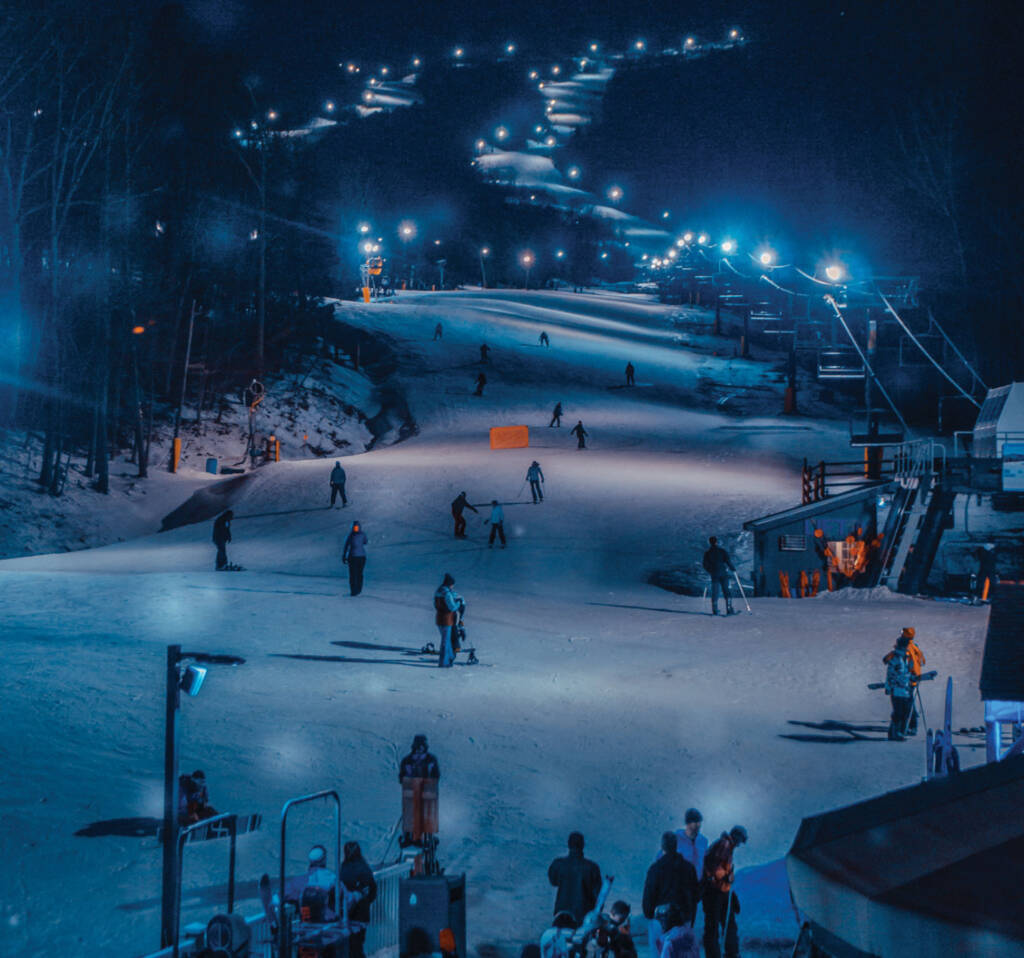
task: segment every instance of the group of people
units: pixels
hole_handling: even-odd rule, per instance
[[[695,928],[699,905],[704,905],[703,947],[706,958],[721,958],[723,945],[726,958],[739,955],[737,920],[741,905],[734,891],[734,850],[747,842],[747,830],[738,824],[710,845],[701,832],[703,815],[693,807],[685,813],[684,827],[663,834],[658,855],[646,872],[641,910],[646,919],[650,958],[700,958]],[[603,877],[599,865],[584,856],[584,836],[576,830],[568,836],[568,854],[553,860],[548,870],[549,883],[557,889],[552,925],[540,938],[540,958],[566,958],[583,953],[588,940],[597,937],[599,947],[614,954],[616,958],[635,958],[636,950],[629,928],[630,904],[617,900],[606,915],[603,911],[613,878]]]

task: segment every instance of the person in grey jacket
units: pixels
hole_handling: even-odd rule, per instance
[[[536,504],[544,499],[541,486],[544,481],[544,476],[538,462],[534,460],[528,470],[526,476],[527,481],[529,481],[534,504]]]
[[[366,546],[368,542],[368,538],[357,521],[352,523],[352,528],[344,544],[342,558],[343,564],[347,564],[349,572],[350,590],[352,597],[360,594],[363,584],[363,577],[366,560]]]
[[[330,507],[334,506],[337,497],[340,493],[343,507],[347,506],[347,501],[345,489],[346,475],[345,470],[340,466],[340,461],[336,461],[335,467],[332,470],[330,477],[331,494],[330,503]]]

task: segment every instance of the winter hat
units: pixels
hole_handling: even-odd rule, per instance
[[[912,627],[904,627],[901,634],[901,638],[913,639],[915,636],[915,629]]]
[[[412,744],[412,749],[415,750],[419,747],[422,747],[425,751],[428,747],[427,738],[425,734],[418,734],[414,736]]]
[[[491,502],[492,506],[496,506],[498,505],[498,501],[496,500],[492,500]]]
[[[571,849],[577,849],[582,851],[584,847],[584,838],[583,834],[577,831],[572,831],[568,837],[568,847]]]
[[[317,844],[311,848],[308,855],[309,863],[311,867],[324,867],[326,862],[326,850],[323,845]]]
[[[742,826],[736,825],[729,831],[729,836],[735,844],[745,844],[748,840],[748,834],[746,829]]]
[[[454,577],[449,573],[445,573],[442,584],[445,586],[450,586],[455,584]]]
[[[684,820],[686,825],[694,822],[699,823],[703,821],[702,813],[697,808],[691,808],[686,811]]]

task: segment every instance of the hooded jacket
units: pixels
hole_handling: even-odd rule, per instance
[[[330,483],[333,485],[343,485],[346,480],[346,474],[344,469],[338,463],[332,470],[330,477]]]
[[[346,539],[343,549],[342,560],[346,560],[351,557],[365,557],[368,538],[361,528],[351,532]]]

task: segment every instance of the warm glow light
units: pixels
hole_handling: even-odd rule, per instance
[[[769,249],[765,249],[758,255],[758,259],[761,264],[765,266],[770,266],[774,262],[775,256],[774,252]]]
[[[827,278],[833,282],[838,282],[844,277],[845,271],[842,265],[838,263],[833,263],[826,266],[825,271]]]
[[[485,149],[486,145],[485,141],[482,139],[478,139],[475,144],[477,152],[481,152]]]
[[[563,250],[560,249],[556,251],[556,258],[560,259],[565,257],[565,253]]]
[[[644,40],[637,40],[634,44],[634,48],[638,51],[643,51],[646,45]]]
[[[360,233],[364,235],[369,233],[371,230],[371,225],[365,222],[359,224],[358,229]]]
[[[418,57],[414,57],[412,61],[412,66],[415,68],[420,68],[422,60]]]
[[[529,80],[534,80],[538,79],[539,73],[535,70],[531,70],[528,75]]]
[[[521,254],[520,259],[521,264],[526,268],[530,267],[534,261],[533,254],[529,252],[525,252]]]
[[[723,253],[730,254],[735,251],[736,247],[736,242],[730,239],[726,239],[721,244],[721,249]]]
[[[491,253],[489,247],[481,247],[480,254],[482,256],[487,256]]]
[[[578,179],[581,175],[581,169],[577,166],[572,166],[568,169],[567,174],[570,179]]]
[[[131,332],[135,335],[142,335],[145,331],[145,327],[140,325],[135,325],[137,326],[133,326]]]
[[[708,243],[709,239],[708,235],[704,233],[700,233],[697,238],[698,245],[705,245]]]
[[[516,45],[513,43],[507,43],[505,50],[507,54],[511,54],[515,53],[516,49]]]
[[[324,107],[327,112],[333,112],[335,109],[335,105],[333,101],[327,100]]]
[[[503,126],[499,126],[495,132],[495,137],[500,141],[507,139],[509,135],[509,130]]]
[[[691,37],[687,37],[685,41],[685,47],[692,49],[696,44],[695,38]]]
[[[272,109],[267,112],[267,119],[270,121],[274,121],[278,119],[278,112]]]
[[[663,219],[668,219],[670,216],[670,211],[666,210],[664,210],[661,215]]]
[[[545,145],[549,147],[554,147],[556,144],[556,139],[553,135],[549,135],[549,136],[545,138]]]
[[[600,254],[600,258],[603,259],[607,259],[609,254],[605,251]]]
[[[460,59],[464,57],[464,52],[465,54],[464,48],[460,47],[456,47],[453,52],[453,54],[456,59]]]
[[[670,249],[667,254],[667,259],[675,259],[677,255],[677,249]]]
[[[551,71],[552,75],[559,75],[561,71],[561,67],[557,64],[552,66]]]
[[[688,232],[684,233],[682,237],[684,244],[690,244],[693,240],[693,236],[692,232]]]
[[[608,189],[607,194],[608,198],[613,202],[617,202],[622,198],[623,194],[621,187],[617,186],[612,186]]]
[[[589,48],[590,52],[594,53],[598,52],[599,46],[597,43],[591,43]]]
[[[416,225],[411,221],[404,221],[399,224],[398,232],[401,238],[406,241],[416,236]]]

